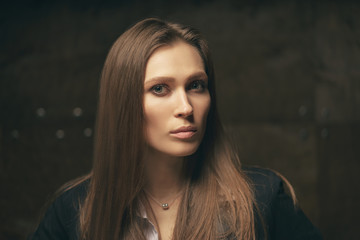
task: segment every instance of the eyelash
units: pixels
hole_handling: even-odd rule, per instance
[[[192,82],[189,84],[189,85],[188,89],[191,90],[191,86],[193,86],[195,84],[200,84],[198,85],[202,88],[200,89],[193,89],[199,91],[199,92],[203,92],[206,88],[207,87],[205,81],[203,80],[196,80]]]
[[[166,95],[169,90],[167,85],[165,84],[158,84],[154,85],[154,86],[150,88],[150,91],[154,94],[158,96],[161,96]],[[161,87],[166,90],[168,91],[165,93],[157,93],[155,89],[158,87]]]
[[[186,90],[190,90],[189,91],[193,90],[200,93],[204,91],[207,87],[206,82],[203,80],[196,80],[192,82],[187,86]],[[170,90],[168,86],[165,84],[156,84],[150,88],[150,91],[154,94],[158,96],[163,96],[167,94]],[[163,90],[167,91],[164,93],[157,93],[155,89],[159,87],[162,87],[162,91]],[[198,84],[199,87],[200,85],[200,89],[196,88],[193,89],[194,84]]]

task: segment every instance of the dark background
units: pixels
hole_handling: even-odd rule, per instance
[[[14,1],[0,4],[0,178],[0,239],[23,239],[35,226],[42,207],[56,189],[67,181],[88,172],[91,167],[93,141],[92,136],[97,100],[99,75],[108,50],[113,42],[126,28],[143,18],[153,16],[192,25],[201,30],[209,41],[215,63],[220,112],[225,126],[239,148],[239,154],[244,164],[267,167],[277,170],[287,177],[294,186],[302,208],[327,239],[355,239],[359,236],[360,194],[358,173],[360,169],[360,4],[355,1],[308,1],[304,0],[264,1],[212,1],[190,0],[179,3],[175,1],[89,1]]]

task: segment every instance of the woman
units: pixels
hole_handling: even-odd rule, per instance
[[[136,24],[119,37],[110,50],[103,69],[101,80],[93,170],[89,175],[68,185],[50,207],[32,239],[205,239],[321,239],[317,231],[299,209],[295,207],[292,199],[284,193],[281,178],[271,171],[253,168],[242,169],[236,154],[224,137],[216,107],[213,67],[206,41],[195,29],[155,19],[146,19]]]

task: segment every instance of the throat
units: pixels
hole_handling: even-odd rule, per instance
[[[184,186],[186,179],[183,168],[184,162],[184,158],[164,156],[160,154],[156,154],[154,155],[150,154],[146,160],[145,170],[146,176],[146,181],[145,188],[146,192],[149,197],[157,200],[158,202],[170,205],[170,203],[175,196],[180,193]]]

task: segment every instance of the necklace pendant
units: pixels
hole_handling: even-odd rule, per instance
[[[161,205],[163,209],[164,210],[168,210],[169,208],[169,207],[168,203],[165,203],[161,204]]]

